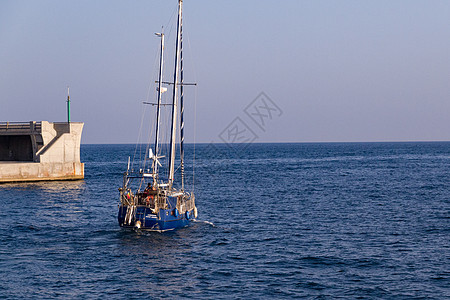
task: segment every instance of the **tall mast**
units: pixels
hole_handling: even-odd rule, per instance
[[[181,20],[180,29],[180,152],[181,174],[181,189],[184,190],[184,105],[183,76],[183,43],[182,26],[182,22]]]
[[[175,150],[176,131],[177,113],[177,101],[178,79],[179,67],[180,45],[181,31],[182,9],[182,0],[178,0],[178,10],[177,33],[176,47],[175,62],[174,78],[173,87],[172,114],[171,136],[169,166],[169,188],[171,189],[173,185],[174,175]]]
[[[154,152],[155,157],[153,160],[153,177],[154,185],[156,182],[156,177],[158,165],[157,160],[158,155],[159,151],[159,121],[160,117],[161,97],[163,92],[162,89],[162,81],[163,63],[164,41],[164,35],[161,31],[161,33],[154,33],[161,38],[160,61],[160,66],[158,84],[158,91],[157,108],[156,125],[155,144],[154,143],[155,150],[155,154]]]

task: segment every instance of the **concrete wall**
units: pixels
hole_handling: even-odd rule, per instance
[[[51,123],[43,121],[42,124],[42,137],[44,145],[36,154],[36,160],[40,162],[53,162],[57,163],[70,162],[80,162],[80,148],[81,136],[84,123]]]
[[[37,163],[15,162],[5,162],[0,164],[0,183],[13,182],[35,181],[52,180],[69,180],[84,179],[84,163]]]
[[[80,160],[80,150],[81,136],[84,123],[73,122],[71,123],[52,123],[45,121],[40,122],[20,123],[0,123],[0,182],[51,180],[78,179],[84,178],[84,165]],[[26,163],[27,160],[32,162]]]

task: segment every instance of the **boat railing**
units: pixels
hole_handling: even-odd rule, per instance
[[[156,199],[156,201],[155,205],[157,212],[160,209],[167,209],[167,204],[166,197],[163,195],[158,195]]]
[[[121,190],[123,188],[119,189],[121,197],[121,203],[125,205],[136,205],[136,201],[137,199],[135,195],[134,196],[130,189]]]
[[[177,201],[177,209],[182,213],[184,213],[186,211],[190,211],[195,208],[195,197],[196,196],[192,195],[183,201]]]
[[[185,206],[186,204],[186,210],[189,211],[190,211],[195,208],[195,198],[193,195],[186,201]]]

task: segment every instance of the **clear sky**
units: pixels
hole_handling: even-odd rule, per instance
[[[185,118],[188,143],[194,140],[194,102],[196,102],[196,142],[220,142],[224,131],[237,119],[255,134],[257,142],[399,141],[450,140],[450,1],[386,1],[378,1],[216,0],[184,0],[185,74],[186,81],[197,81],[198,88],[186,87],[187,114]],[[72,120],[85,122],[82,143],[136,143],[144,100],[155,101],[154,82],[157,72],[158,38],[152,35],[164,26],[167,37],[167,80],[172,69],[176,0],[142,0],[126,1],[104,0],[0,0],[0,121],[24,121],[35,120],[64,121],[66,117],[66,87],[71,86]],[[261,128],[245,113],[259,102],[252,102],[263,91],[278,108]]]

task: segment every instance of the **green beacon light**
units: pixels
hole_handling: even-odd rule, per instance
[[[70,103],[69,86],[67,89],[68,93],[67,91],[67,118],[69,124],[71,121]]]

